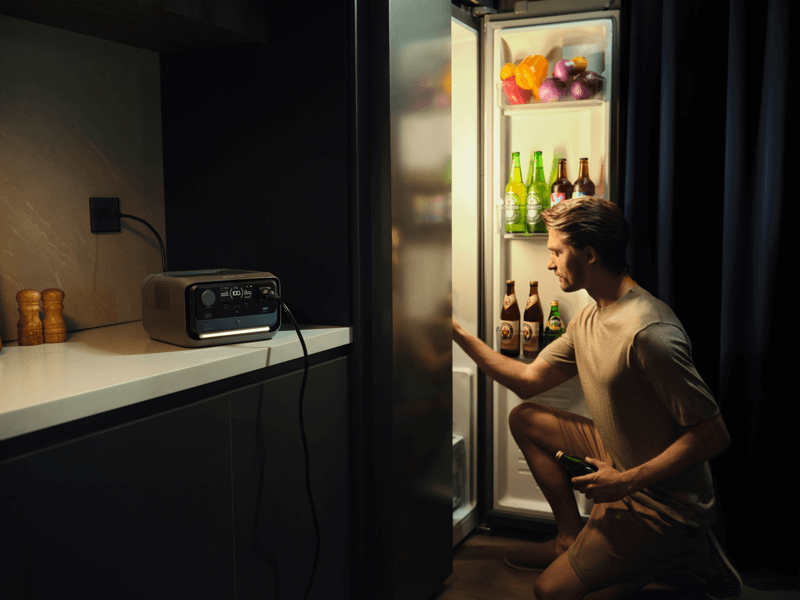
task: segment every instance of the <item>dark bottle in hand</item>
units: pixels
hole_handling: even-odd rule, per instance
[[[564,454],[563,451],[557,451],[556,458],[562,465],[570,475],[572,477],[579,477],[597,472],[597,468],[589,464],[577,457]]]

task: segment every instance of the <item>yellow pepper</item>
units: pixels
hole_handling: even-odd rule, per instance
[[[515,66],[513,63],[506,63],[502,69],[500,75],[501,80],[504,80],[514,76]]]

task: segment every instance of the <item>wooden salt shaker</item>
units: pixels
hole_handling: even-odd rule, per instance
[[[20,319],[17,325],[18,335],[18,346],[38,345],[43,343],[43,325],[39,317],[40,303],[41,296],[39,292],[35,290],[26,289],[17,293],[16,297],[19,307]]]
[[[43,330],[45,343],[54,343],[65,342],[67,338],[66,324],[63,315],[63,301],[65,294],[61,289],[51,288],[43,291],[41,295],[43,303],[44,313]]]

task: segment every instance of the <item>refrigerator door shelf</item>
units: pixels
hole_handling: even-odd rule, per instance
[[[478,517],[477,504],[477,445],[476,392],[475,371],[468,367],[453,367],[453,511],[454,545],[460,542],[477,524]]]
[[[453,508],[454,512],[464,501],[466,496],[466,477],[467,473],[466,466],[466,455],[463,436],[453,435]]]
[[[493,23],[498,32],[495,36],[494,57],[495,71],[492,81],[501,82],[500,73],[505,65],[511,63],[516,66],[529,56],[543,56],[547,61],[547,72],[544,77],[553,77],[557,63],[562,60],[570,61],[581,56],[586,62],[585,72],[596,72],[600,77],[606,77],[613,51],[611,31],[613,27],[611,18],[588,19],[564,21],[548,19],[526,19],[512,22],[508,21]]]
[[[499,108],[504,111],[505,116],[512,116],[518,114],[523,114],[529,111],[549,111],[570,108],[583,108],[601,106],[605,101],[605,96],[602,89],[590,98],[582,100],[577,100],[570,97],[566,97],[559,101],[546,102],[538,101],[532,98],[529,102],[521,104],[514,104],[509,101],[504,90],[504,84],[498,84],[498,88],[496,96]]]

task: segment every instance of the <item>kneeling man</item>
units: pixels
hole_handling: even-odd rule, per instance
[[[585,289],[594,301],[573,317],[565,334],[541,351],[533,363],[525,364],[501,355],[470,334],[454,318],[454,339],[488,376],[526,400],[579,375],[592,419],[531,402],[522,403],[509,414],[510,429],[553,512],[558,531],[556,539],[526,551],[510,551],[505,562],[515,568],[543,571],[534,589],[537,600],[619,598],[646,585],[668,570],[687,569],[705,580],[709,599],[734,600],[741,594],[741,580],[709,529],[715,517],[713,485],[708,461],[728,448],[730,437],[713,396],[695,368],[688,336],[672,309],[635,283],[628,274],[625,253],[630,229],[616,204],[594,197],[578,197],[555,205],[542,213],[549,232],[547,268],[557,276],[563,293]],[[558,450],[581,457],[598,468],[595,474],[571,479],[554,457]],[[573,486],[595,502],[588,524],[583,525],[573,493]]]

